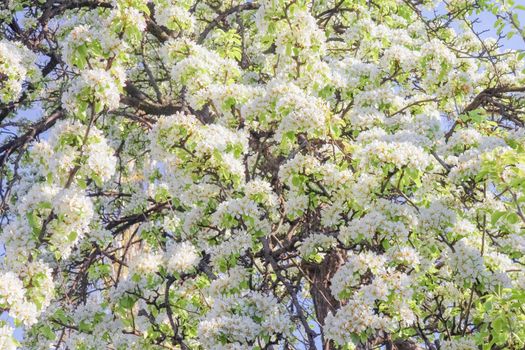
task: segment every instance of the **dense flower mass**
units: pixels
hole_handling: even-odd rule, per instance
[[[17,344],[15,340],[14,340],[12,336],[13,330],[10,326],[6,325],[4,325],[0,327],[0,345],[2,349],[9,350],[16,350],[17,348]]]
[[[36,55],[28,48],[19,43],[5,40],[0,40],[0,103],[5,104],[16,101],[22,93],[24,82],[30,82],[38,78],[38,71],[35,66]]]
[[[0,308],[0,350],[163,350],[389,349],[406,350],[523,350],[525,341],[525,31],[521,22],[525,7],[517,0],[251,0],[141,0],[45,1],[9,0],[0,5]]]
[[[269,343],[276,341],[280,335],[290,332],[290,321],[284,314],[284,310],[280,310],[279,302],[272,297],[253,292],[246,295],[236,295],[214,299],[213,306],[204,319],[200,322],[198,330],[202,345],[206,348],[228,349],[232,346],[225,346],[228,342],[240,344],[236,348],[246,348],[259,338],[268,340],[259,340],[258,342],[264,346]],[[227,341],[224,340],[226,334]]]

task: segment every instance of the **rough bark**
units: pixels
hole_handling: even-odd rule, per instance
[[[326,339],[322,328],[324,324],[325,319],[329,312],[334,312],[340,307],[340,303],[333,296],[330,289],[330,283],[331,279],[338,269],[344,264],[345,258],[345,253],[339,250],[335,250],[326,255],[324,260],[319,264],[314,264],[307,266],[306,271],[310,285],[310,293],[312,298],[317,319],[321,327],[323,350],[335,350],[336,346],[333,342]]]

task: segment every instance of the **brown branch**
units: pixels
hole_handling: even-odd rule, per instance
[[[0,164],[2,164],[8,156],[19,148],[27,143],[32,141],[42,133],[46,131],[52,127],[58,120],[64,117],[64,113],[60,108],[46,118],[32,125],[27,132],[20,136],[14,138],[3,144],[0,148]]]
[[[260,6],[252,2],[248,2],[235,6],[224,12],[218,15],[214,20],[209,23],[199,36],[197,43],[202,44],[208,35],[218,24],[229,16],[237,12],[248,10],[252,10],[256,9]]]
[[[525,87],[520,87],[502,86],[500,87],[492,88],[488,88],[479,93],[470,104],[466,106],[460,114],[463,115],[475,110],[481,106],[491,98],[496,97],[501,97],[501,94],[505,93],[514,92],[525,92]],[[452,135],[455,129],[458,124],[458,120],[455,120],[452,126],[445,135],[446,142]]]
[[[128,106],[133,107],[144,112],[148,114],[155,115],[170,115],[182,110],[182,108],[180,105],[170,104],[160,104],[153,102],[145,101],[148,97],[143,93],[135,86],[129,82],[125,85],[124,89],[127,95],[121,95],[121,103]]]

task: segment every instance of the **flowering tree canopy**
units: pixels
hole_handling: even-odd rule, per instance
[[[505,39],[525,39],[519,15],[525,8],[519,0],[227,0],[9,0],[0,5],[0,200],[1,204],[0,313],[0,349],[140,350],[145,349],[218,350],[360,349],[415,350],[524,349],[525,336],[525,50],[505,49]],[[493,38],[487,38],[479,16],[493,16]],[[14,335],[15,327],[23,328],[23,337]]]

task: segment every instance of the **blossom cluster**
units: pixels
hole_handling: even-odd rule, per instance
[[[230,349],[233,344],[243,347],[246,347],[257,339],[267,342],[272,340],[278,334],[290,332],[290,321],[286,316],[275,298],[270,296],[254,292],[239,297],[220,297],[214,300],[212,308],[207,314],[205,318],[199,325],[199,336],[204,347],[223,349]]]
[[[499,12],[495,24],[500,38],[482,40],[473,15],[510,5],[501,1],[407,1],[205,0],[162,0],[44,1],[10,0],[0,14],[6,36],[0,43],[0,104],[6,107],[5,134],[16,134],[0,144],[0,241],[5,251],[0,262],[0,309],[26,330],[20,344],[13,336],[14,328],[0,320],[0,349],[50,349],[228,349],[319,348],[327,349],[378,348],[475,349],[484,346],[521,350],[525,345],[525,317],[521,305],[525,297],[525,206],[524,100],[525,64],[522,52],[500,49],[504,32],[520,25],[516,17]],[[32,122],[10,115],[28,106],[42,108],[43,120]]]
[[[22,93],[24,82],[36,82],[40,71],[35,67],[36,59],[36,55],[23,45],[5,40],[0,41],[0,103],[5,104],[17,100]]]

